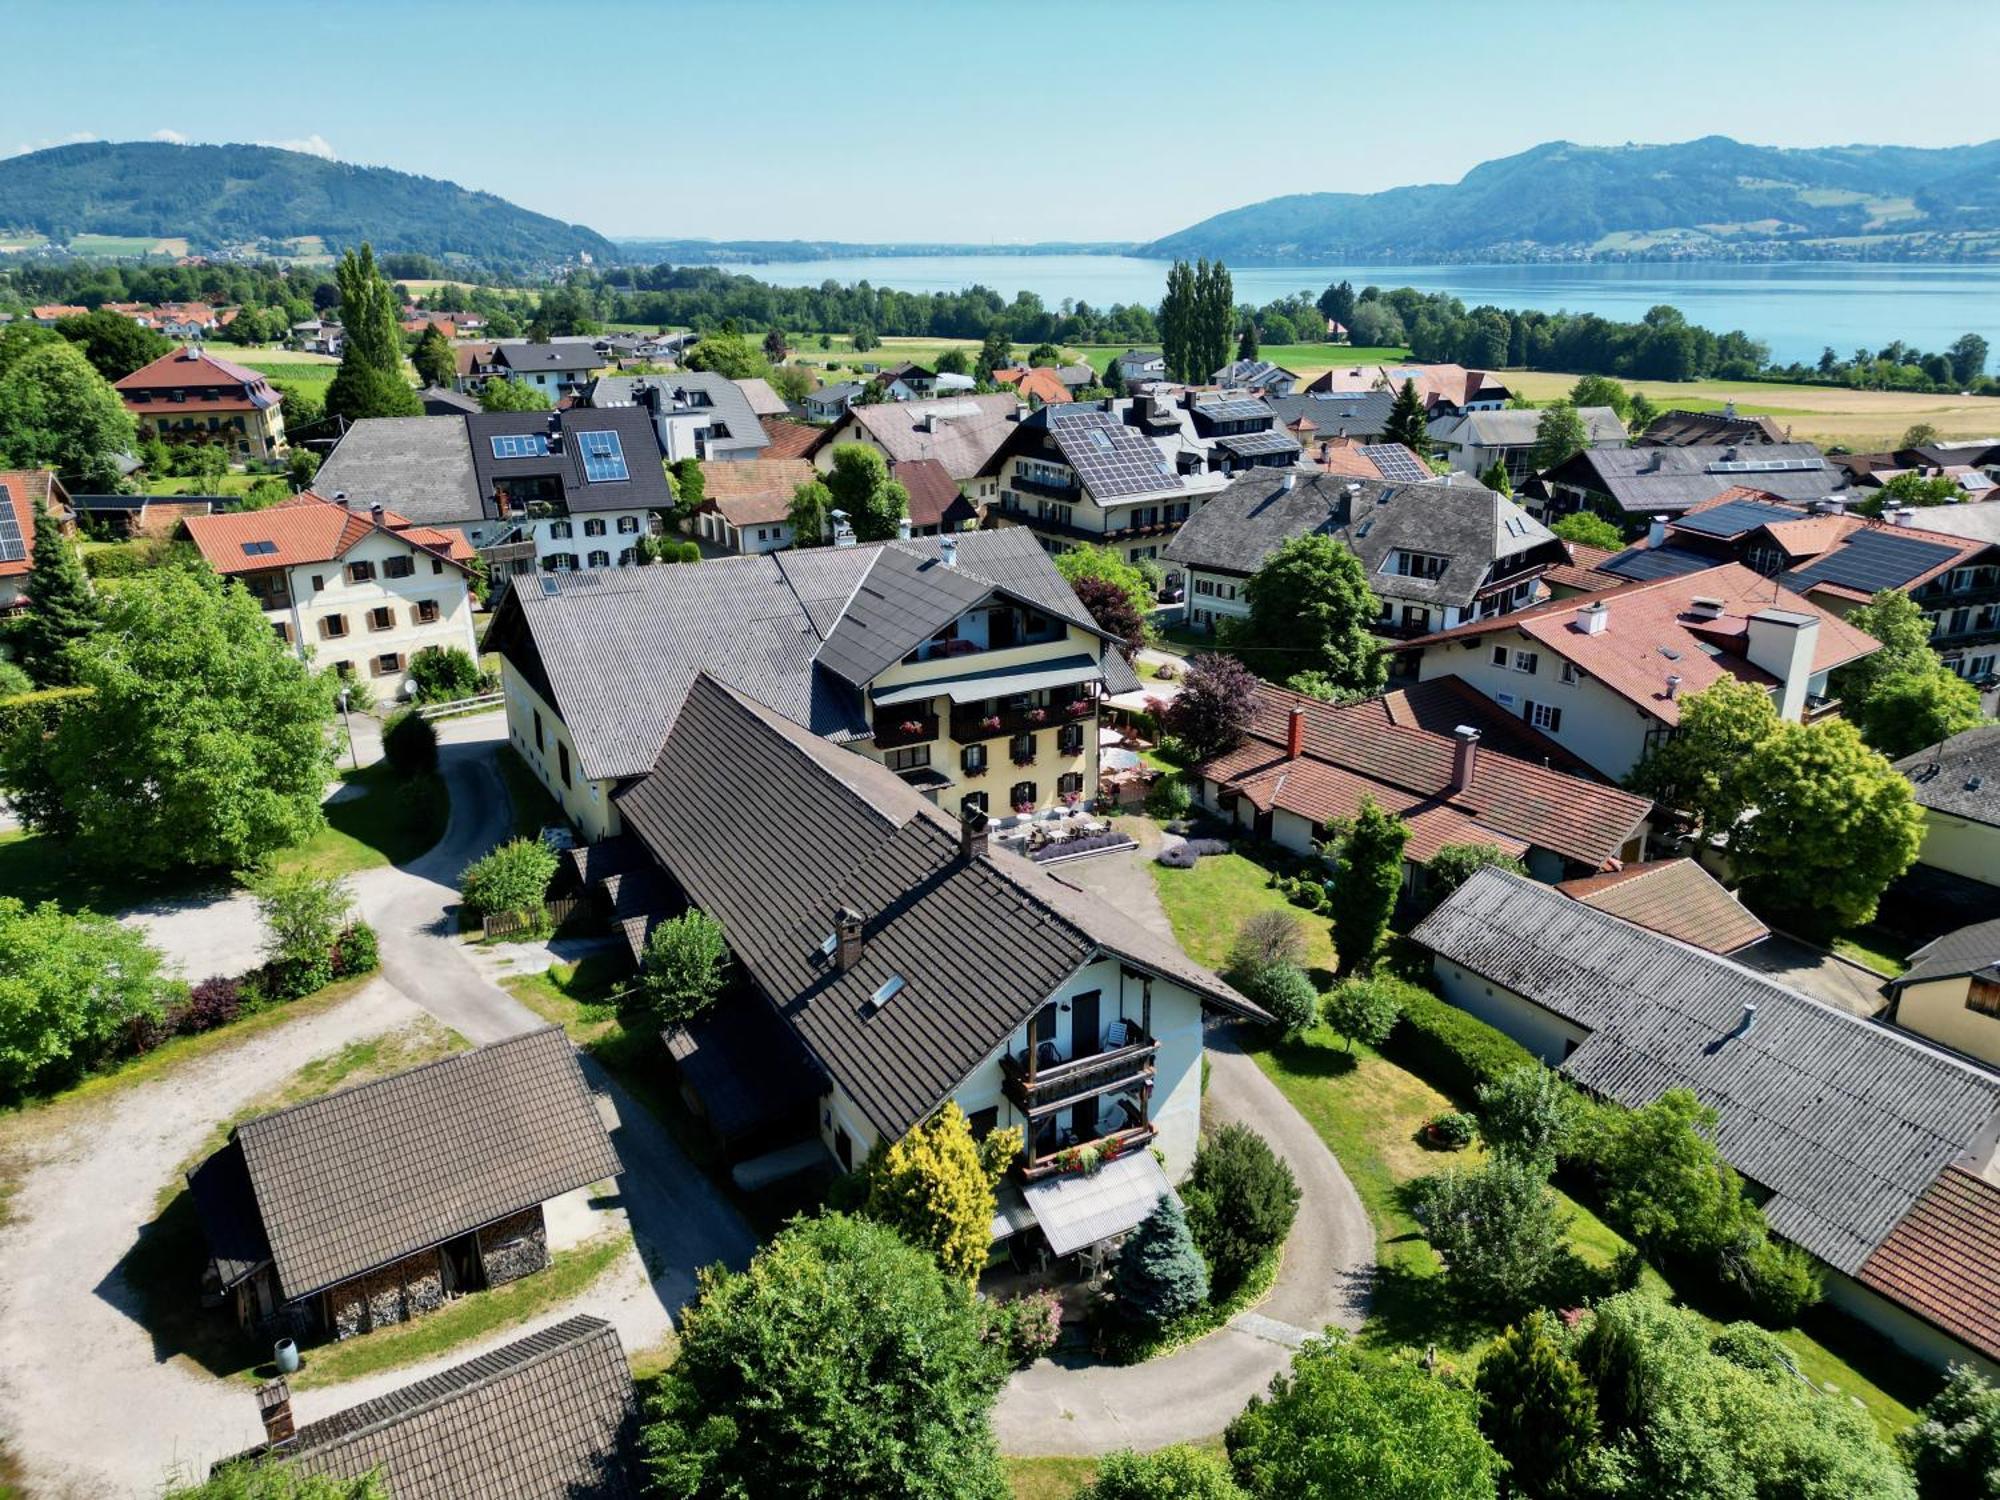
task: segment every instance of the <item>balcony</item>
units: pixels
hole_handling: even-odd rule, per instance
[[[894,708],[881,712],[874,725],[874,738],[877,749],[886,750],[933,741],[938,737],[940,721],[936,714],[899,715]]]
[[[1041,478],[1033,478],[1017,472],[1009,485],[1016,492],[1041,496],[1067,502],[1073,502],[1081,496],[1081,487],[1076,479],[1060,480]]]
[[[1003,1093],[1031,1122],[1094,1097],[1134,1088],[1150,1088],[1154,1076],[1157,1043],[1130,1022],[1111,1023],[1126,1039],[1116,1047],[1064,1060],[1052,1042],[1040,1042],[1032,1053],[1002,1055]]]
[[[1033,708],[996,711],[974,709],[955,711],[950,720],[951,737],[958,743],[971,743],[1058,728],[1068,723],[1085,723],[1094,718],[1097,705],[1094,697],[1082,697],[1062,703]],[[1084,705],[1080,712],[1075,707],[1077,703]]]
[[[1842,701],[1837,698],[1808,694],[1802,707],[1801,721],[1805,724],[1810,724],[1839,716]]]
[[[1086,1170],[1086,1159],[1093,1164],[1129,1155],[1150,1145],[1157,1132],[1150,1123],[1142,1122],[1122,1129],[1107,1132],[1088,1142],[1068,1142],[1040,1155],[1024,1154],[1021,1165],[1022,1180],[1032,1182],[1066,1173]]]

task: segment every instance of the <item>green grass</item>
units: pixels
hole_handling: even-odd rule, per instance
[[[567,820],[558,803],[513,746],[509,744],[501,748],[499,764],[512,810],[514,836],[535,838],[546,825],[564,825]]]
[[[1226,967],[1229,949],[1243,920],[1261,909],[1281,909],[1297,917],[1307,939],[1307,967],[1332,973],[1336,961],[1325,917],[1302,911],[1266,883],[1270,872],[1241,854],[1231,853],[1203,858],[1191,869],[1173,869],[1155,864],[1151,866],[1164,907],[1184,950],[1196,961],[1218,971]]]
[[[1311,375],[1327,369],[1345,369],[1374,364],[1398,364],[1408,361],[1409,355],[1405,348],[1382,346],[1354,346],[1321,342],[1314,343],[1266,345],[1260,347],[1259,357],[1302,375]]]
[[[1098,1459],[1085,1457],[1007,1457],[1003,1461],[1012,1500],[1070,1500],[1096,1479],[1099,1466]]]
[[[1877,927],[1870,925],[1853,928],[1834,937],[1830,945],[1835,953],[1889,978],[1900,977],[1909,966],[1900,955],[1906,946],[1891,934]]]
[[[608,1233],[552,1255],[547,1268],[504,1285],[463,1296],[432,1313],[358,1337],[305,1351],[301,1370],[288,1380],[294,1391],[332,1385],[421,1362],[525,1322],[584,1293],[614,1267],[634,1245],[630,1232]],[[266,1366],[249,1373],[252,1380],[269,1379],[271,1370]]]
[[[74,235],[68,242],[67,247],[71,253],[80,256],[111,257],[133,257],[150,254],[187,254],[187,243],[185,239],[150,236],[126,236],[86,233]]]
[[[127,870],[99,869],[83,863],[74,850],[45,835],[18,831],[0,833],[0,896],[13,896],[31,905],[50,899],[68,911],[87,909],[111,914],[145,901],[183,898],[200,891],[230,884],[226,877],[214,875],[149,878]]]
[[[143,484],[144,494],[153,495],[207,494],[212,493],[230,495],[247,493],[257,479],[265,476],[231,472],[224,474],[211,491],[207,482],[197,476],[171,476],[146,479]]]
[[[367,788],[365,795],[326,805],[326,827],[300,847],[275,856],[270,863],[279,870],[307,870],[320,875],[343,875],[386,864],[405,865],[431,849],[442,835],[449,818],[449,795],[443,780],[434,773],[404,781],[384,761],[371,766],[343,773],[343,782]]]

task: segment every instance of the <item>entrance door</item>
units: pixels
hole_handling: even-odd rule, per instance
[[[1071,1020],[1072,1056],[1079,1059],[1096,1054],[1100,1050],[1099,1027],[1100,993],[1093,991],[1075,997],[1072,1001]],[[1072,1107],[1071,1127],[1078,1141],[1092,1140],[1097,1134],[1097,1099],[1082,1100]]]

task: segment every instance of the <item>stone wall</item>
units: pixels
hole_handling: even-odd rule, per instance
[[[403,1322],[440,1307],[445,1302],[440,1251],[430,1248],[379,1270],[340,1285],[327,1292],[334,1338],[344,1339],[384,1326]]]
[[[484,1228],[478,1233],[478,1247],[488,1286],[497,1286],[545,1268],[549,1262],[546,1230],[542,1207],[537,1205]]]

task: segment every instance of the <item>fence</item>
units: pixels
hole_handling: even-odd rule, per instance
[[[418,715],[426,721],[483,711],[504,706],[505,698],[503,693],[496,692],[472,697],[421,706],[418,710]]]
[[[537,914],[516,912],[501,912],[482,916],[482,935],[486,938],[502,937],[536,929],[538,922]],[[557,931],[583,908],[583,900],[578,897],[562,897],[546,900],[539,918],[547,923],[545,931]]]

